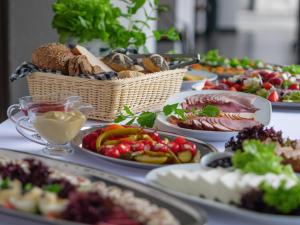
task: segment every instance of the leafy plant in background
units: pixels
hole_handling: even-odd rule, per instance
[[[168,10],[166,6],[160,5],[160,0],[118,0],[125,5],[126,10],[124,11],[110,3],[110,0],[57,0],[53,5],[53,10],[55,14],[52,23],[53,28],[57,30],[60,38],[60,42],[66,42],[70,38],[78,38],[79,42],[87,42],[95,39],[99,39],[107,44],[112,48],[120,47],[127,48],[128,46],[139,47],[144,46],[148,37],[146,36],[145,29],[150,29],[149,22],[158,19],[152,16],[155,13]],[[173,27],[166,31],[158,30],[152,30],[153,37],[157,40],[165,37],[171,40],[179,40],[179,35]],[[146,19],[142,20],[135,17],[135,16],[140,9],[144,14]],[[150,11],[145,9],[145,3],[149,3],[151,9]],[[120,21],[121,19],[127,22],[128,26],[122,25]]]

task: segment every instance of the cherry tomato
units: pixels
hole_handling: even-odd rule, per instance
[[[95,132],[99,135],[103,132],[103,129],[101,127],[99,130],[98,128]]]
[[[225,83],[226,85],[227,80],[226,79],[222,79],[221,78],[220,83]]]
[[[105,151],[105,155],[111,157],[116,158],[120,158],[120,154],[119,150],[115,147],[111,147],[113,148],[110,148]]]
[[[299,89],[299,85],[295,83],[294,83],[290,85],[288,89],[293,90],[298,90]]]
[[[232,86],[232,87],[229,88],[230,91],[237,91],[237,89],[236,88]]]
[[[205,81],[205,86],[215,86],[215,84],[210,81],[206,80],[208,81]]]
[[[243,89],[241,84],[236,84],[233,86],[237,91],[241,91]]]
[[[220,90],[229,90],[229,86],[227,84],[223,84],[221,83],[215,87],[215,89]]]
[[[167,144],[170,142],[169,139],[165,138],[165,139],[158,141],[158,143]]]
[[[195,144],[191,142],[187,142],[184,144],[180,145],[180,151],[186,151],[188,150],[192,152],[193,156],[196,154],[197,149]]]
[[[96,144],[96,139],[92,140],[89,146],[89,149],[96,152],[97,151]]]
[[[171,150],[173,152],[176,154],[180,149],[180,145],[178,143],[174,142],[170,142],[168,145],[168,146]]]
[[[217,88],[217,86],[215,85],[213,86],[205,86],[204,85],[203,90],[213,90]]]
[[[137,142],[134,142],[131,146],[131,150],[135,152],[138,151],[143,151],[145,146],[145,144],[141,141]]]
[[[125,154],[131,151],[131,146],[129,144],[125,143],[121,143],[116,146],[116,147],[121,155],[124,154]]]
[[[101,148],[99,150],[100,153],[105,155],[106,151],[107,151],[114,147],[113,145],[103,145],[105,146],[101,146]]]
[[[92,141],[97,139],[98,135],[96,132],[93,132],[87,135],[83,138],[82,142],[84,146],[85,147],[89,148],[89,144],[90,145]]]
[[[156,143],[155,145],[154,143],[153,150],[156,151],[163,152],[167,152],[168,150],[168,146],[166,144],[160,143]]]
[[[263,87],[267,90],[271,89],[272,88],[272,84],[269,82],[265,82],[264,84],[263,82]]]
[[[274,85],[279,86],[283,83],[283,79],[279,77],[275,77],[271,79],[269,79],[269,82]]]
[[[234,86],[235,84],[235,83],[228,80],[227,80],[225,84],[226,84],[230,87]]]
[[[162,140],[161,139],[158,133],[156,132],[152,132],[154,133],[149,133],[149,135],[153,140],[158,142]]]
[[[144,148],[144,150],[152,150],[153,148],[153,143],[151,141],[147,140],[143,140]]]
[[[178,143],[180,145],[186,143],[186,139],[182,137],[178,136],[174,139],[174,142]]]
[[[275,91],[274,91],[268,96],[268,100],[272,102],[276,102],[279,101],[279,96],[277,92]]]

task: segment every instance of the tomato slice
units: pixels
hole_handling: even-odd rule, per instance
[[[278,102],[279,100],[279,96],[277,92],[275,91],[274,91],[269,95],[268,100],[272,102]]]

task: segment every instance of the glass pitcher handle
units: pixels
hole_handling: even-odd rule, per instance
[[[20,105],[18,104],[14,104],[10,106],[9,107],[7,110],[7,116],[12,122],[16,123],[18,119],[18,118],[15,117],[15,114],[20,111]],[[23,124],[19,124],[19,126],[26,130],[33,132],[35,132],[35,129],[32,127],[24,126]],[[28,124],[30,124],[29,122],[28,120]]]
[[[18,112],[20,111],[20,105],[18,104],[14,104],[10,106],[9,107],[7,110],[7,117],[12,121],[13,121],[15,124],[17,120],[14,115]]]
[[[31,134],[28,134],[30,133],[23,131],[26,130],[21,124],[23,121],[28,121],[29,119],[28,117],[22,116],[24,117],[20,117],[16,122],[16,129],[18,133],[27,139],[35,143],[42,145],[47,145],[47,142],[43,140],[39,134],[35,132],[31,132]]]

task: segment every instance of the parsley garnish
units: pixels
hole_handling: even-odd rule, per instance
[[[23,190],[26,191],[28,191],[32,189],[33,187],[34,186],[30,183],[26,183],[24,186]]]
[[[154,126],[155,120],[157,116],[157,112],[142,112],[141,114],[137,115],[136,115],[132,112],[128,106],[124,106],[124,113],[121,113],[114,121],[115,123],[119,123],[128,119],[129,120],[126,124],[126,125],[130,125],[136,122],[142,127],[146,127],[151,128]],[[185,120],[187,116],[186,114],[186,110],[183,109],[178,107],[180,105],[177,103],[173,104],[172,104],[164,106],[162,111],[166,117],[167,116],[173,115],[182,120]],[[200,116],[215,117],[219,115],[221,110],[217,107],[212,105],[208,105],[204,107],[203,108],[203,109],[199,111],[195,110],[192,111],[192,113]]]
[[[154,126],[155,120],[157,116],[157,112],[142,112],[141,114],[137,115],[136,115],[130,110],[128,106],[124,106],[124,113],[121,113],[114,121],[115,123],[119,123],[125,120],[129,119],[129,120],[126,124],[126,125],[130,125],[136,122],[142,127],[152,128]],[[185,111],[182,109],[178,108],[178,103],[170,105],[167,105],[164,107],[162,112],[167,116],[172,115],[172,114],[177,116],[181,119],[185,119]]]
[[[218,107],[211,105],[205,105],[207,106],[203,107],[201,111],[200,111],[196,113],[200,116],[215,117],[219,115],[220,113],[220,109]]]
[[[62,189],[61,185],[57,184],[49,184],[51,185],[47,185],[43,187],[43,190],[55,193],[59,193]]]
[[[8,189],[10,185],[10,181],[11,182],[9,178],[7,177],[3,179],[0,184],[0,188],[3,189]]]

